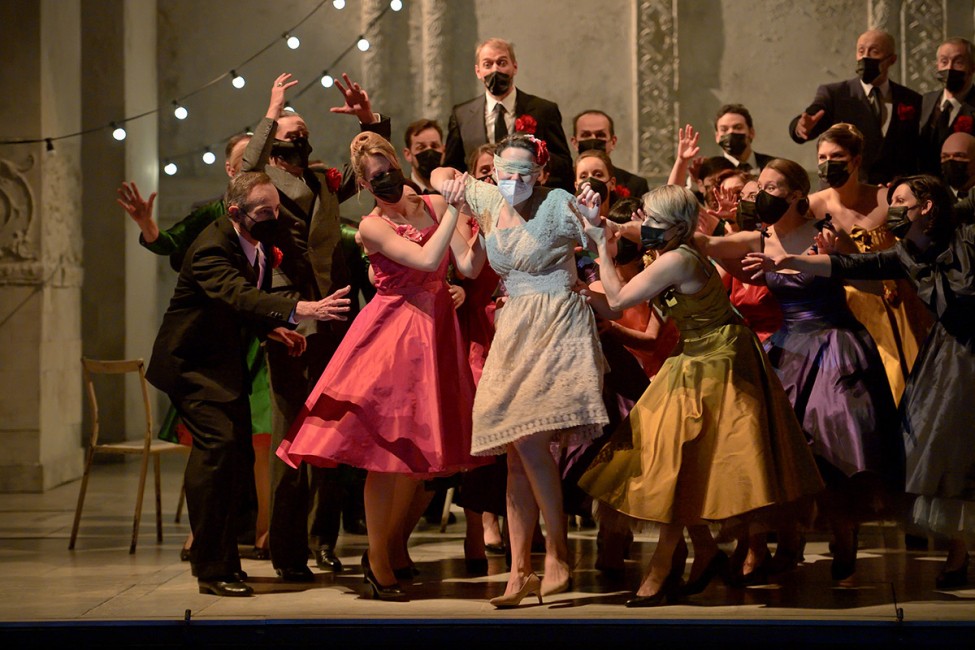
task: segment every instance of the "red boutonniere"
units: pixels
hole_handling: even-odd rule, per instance
[[[896,106],[897,116],[900,121],[911,121],[916,115],[916,109],[913,105],[901,103]]]
[[[273,246],[271,251],[272,259],[272,268],[278,268],[283,260],[283,253],[279,247]]]
[[[330,192],[335,193],[338,191],[342,181],[342,174],[337,168],[329,168],[326,172],[326,184]]]
[[[631,196],[631,191],[626,187],[621,185],[617,185],[614,191],[617,199],[628,198]]]
[[[515,131],[530,134],[535,134],[537,127],[537,121],[531,115],[523,115],[516,118],[515,123]]]
[[[956,119],[953,126],[953,131],[957,133],[960,132],[971,133],[973,128],[973,119],[971,116],[963,115],[959,115]]]

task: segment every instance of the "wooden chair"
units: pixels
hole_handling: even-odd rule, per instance
[[[95,454],[131,454],[142,455],[131,542],[129,552],[134,554],[138,537],[146,478],[150,456],[152,457],[154,471],[157,542],[162,542],[160,467],[159,455],[165,453],[186,453],[189,449],[182,445],[154,439],[152,415],[143,359],[121,360],[95,360],[82,357],[83,375],[91,413],[92,427],[69,545],[69,550],[74,550],[89,477]],[[127,373],[138,373],[142,394],[145,413],[145,429],[138,439],[114,443],[99,443],[100,419],[97,398],[93,379],[95,375],[117,375]]]

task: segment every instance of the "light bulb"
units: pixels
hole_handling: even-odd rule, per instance
[[[300,45],[300,41],[297,36],[288,36],[286,42],[289,48],[295,50],[293,49],[298,49]]]
[[[368,50],[370,46],[369,41],[365,37],[361,37],[357,43],[357,47],[360,51],[364,52]]]
[[[127,134],[124,128],[113,123],[112,126],[113,130],[112,134],[113,138],[118,141],[122,141],[126,138]]]
[[[328,88],[332,87],[334,84],[334,80],[332,76],[325,72],[321,78],[321,83],[323,87]]]
[[[232,70],[230,74],[232,75],[232,79],[231,83],[235,88],[240,89],[244,87],[246,82],[244,78]]]
[[[216,157],[214,153],[208,149],[207,149],[202,156],[202,159],[205,164],[210,165],[214,164]]]
[[[164,171],[167,175],[172,176],[177,173],[178,169],[175,163],[169,161],[164,167]]]
[[[394,11],[398,12],[403,8],[403,4],[401,0],[391,0],[390,4],[390,8]]]
[[[186,108],[181,105],[177,104],[174,110],[174,114],[177,119],[181,120],[185,120],[188,116],[188,112]]]
[[[346,5],[346,4],[345,0],[333,0],[332,4],[335,9],[339,10],[343,9]]]

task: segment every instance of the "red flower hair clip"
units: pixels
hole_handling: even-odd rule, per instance
[[[272,264],[272,268],[278,268],[281,264],[283,260],[283,253],[280,248],[273,246],[271,250]]]
[[[515,131],[530,134],[535,134],[537,127],[537,121],[531,115],[523,115],[516,118],[514,127]]]
[[[535,158],[536,164],[543,168],[547,163],[550,157],[548,152],[547,145],[545,141],[537,138],[533,135],[529,134],[528,136],[535,147]]]
[[[342,181],[342,173],[337,169],[333,167],[326,170],[326,184],[329,191],[333,193],[336,193],[341,185]]]
[[[953,131],[956,133],[960,132],[971,133],[973,128],[973,119],[971,116],[963,115],[959,115],[956,119],[953,126]]]

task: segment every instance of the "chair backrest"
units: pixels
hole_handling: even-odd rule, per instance
[[[100,416],[93,375],[114,375],[132,373],[137,373],[139,377],[145,415],[146,426],[144,434],[144,443],[147,449],[151,445],[152,435],[152,414],[147,381],[145,375],[143,359],[113,360],[98,360],[82,357],[81,361],[92,421],[92,431],[89,442],[90,448],[98,446],[98,438],[100,431]]]

